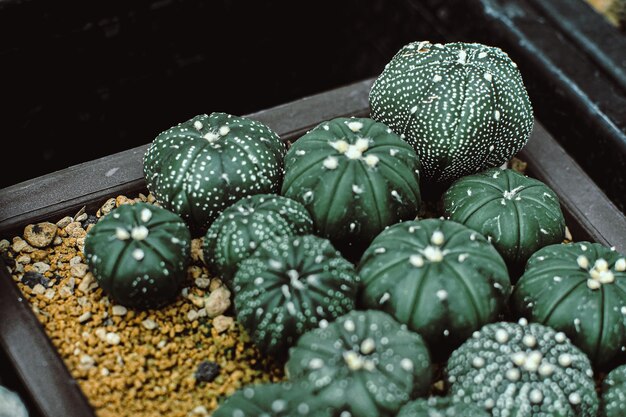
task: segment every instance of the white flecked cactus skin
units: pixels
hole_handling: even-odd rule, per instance
[[[592,417],[598,414],[598,401],[590,362],[586,355],[572,344],[565,334],[536,323],[529,323],[523,319],[518,323],[500,322],[487,325],[477,332],[451,355],[447,365],[447,376],[451,394],[463,403],[481,405],[495,417]]]
[[[394,417],[402,405],[410,400],[428,393],[431,380],[431,364],[429,352],[421,336],[408,330],[389,315],[381,311],[372,310],[360,311],[354,310],[331,323],[305,333],[290,351],[290,358],[285,367],[291,381],[305,381],[313,386],[314,393],[335,410],[335,416],[367,417]]]
[[[283,159],[287,148],[275,133],[262,123],[222,113],[213,113],[209,115],[199,115],[158,135],[144,155],[144,173],[148,188],[164,207],[178,214],[187,221],[194,235],[203,234],[222,211],[243,197],[254,194],[279,192],[283,173]]]
[[[527,143],[533,124],[533,115],[531,105],[520,74],[515,63],[500,49],[478,44],[456,43],[434,45],[426,41],[411,43],[403,47],[387,65],[370,90],[371,117],[386,124],[413,146],[423,165],[422,179],[432,183],[445,183],[504,163],[519,151]]]
[[[599,415],[603,417],[621,417],[626,415],[626,365],[623,365],[616,368],[609,373],[604,380],[602,386],[602,407],[601,412]]]

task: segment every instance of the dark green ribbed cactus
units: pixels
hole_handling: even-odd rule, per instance
[[[260,194],[244,198],[225,210],[210,227],[204,239],[204,259],[213,272],[220,275],[223,281],[230,284],[240,262],[253,254],[259,245],[266,240],[284,236],[301,235],[311,233],[313,226],[309,213],[300,203],[285,197],[269,194]]]
[[[434,44],[425,41],[411,43],[403,47],[387,65],[372,87],[370,94],[371,117],[386,124],[403,137],[414,147],[423,165],[422,175],[427,182],[445,183],[504,163],[519,151],[527,141],[533,125],[532,109],[518,69],[505,53],[499,49],[479,44],[456,43]]]
[[[463,403],[481,406],[495,417],[511,416],[520,417],[595,417],[598,410],[598,400],[594,385],[593,374],[589,360],[586,355],[572,344],[565,334],[542,325],[521,320],[519,324],[506,322],[488,324],[478,331],[451,355],[447,365],[447,378],[450,385],[450,394]]]
[[[189,225],[194,235],[203,234],[222,211],[243,197],[254,194],[279,192],[283,171],[283,160],[286,148],[277,135],[266,126],[259,122],[222,113],[213,113],[209,116],[200,115],[160,133],[149,147],[144,157],[144,174],[148,188],[164,207],[180,215]]]
[[[487,237],[512,269],[518,271],[522,270],[528,259],[533,253],[544,246],[563,242],[565,231],[565,221],[556,194],[542,182],[525,176],[509,169],[492,168],[478,174],[466,176],[456,181],[443,195],[444,214],[452,220],[463,224]]]
[[[295,142],[285,157],[285,179],[281,194],[303,203],[311,214],[316,228],[321,236],[330,239],[337,248],[345,252],[350,248],[359,256],[372,239],[387,226],[399,221],[414,219],[421,202],[419,186],[419,161],[413,149],[386,126],[367,118],[338,118],[321,124]]]
[[[400,407],[409,400],[428,393],[431,379],[430,356],[421,336],[408,330],[383,311],[353,311],[339,318],[334,322],[304,334],[292,349],[286,367],[290,379],[303,381],[311,384],[315,394],[335,410],[335,415],[350,415],[354,417],[386,417],[395,416]]]
[[[154,308],[164,305],[176,297],[186,276],[186,268],[190,251],[190,233],[184,221],[177,215],[167,210],[144,203],[137,203],[133,205],[124,205],[117,208],[94,225],[87,235],[84,252],[90,268],[103,290],[116,302],[129,307]]]
[[[626,365],[623,365],[611,371],[605,378],[602,385],[602,396],[600,417],[622,417],[626,416]]]
[[[394,225],[382,232],[365,252],[357,270],[362,282],[358,303],[363,307],[384,310],[424,337],[436,356],[448,353],[485,324],[496,320],[505,307],[511,289],[506,265],[494,247],[480,234],[458,223],[446,220],[429,219],[420,221],[410,221]]]
[[[587,354],[596,367],[605,367],[614,362],[621,363],[626,359],[626,258],[623,254],[597,243],[577,242],[576,243],[551,245],[536,252],[529,260],[524,274],[516,285],[512,298],[512,304],[519,315],[533,321],[541,323],[563,332],[571,338],[573,343]]]
[[[481,407],[475,405],[462,403],[454,401],[451,397],[431,397],[427,399],[418,399],[404,405],[400,410],[396,417],[491,417],[491,414]]]
[[[264,384],[248,386],[239,390],[226,399],[211,416],[215,417],[333,417],[331,410],[318,399],[313,396],[309,388],[305,385],[286,382],[278,384]]]
[[[286,354],[288,348],[293,345],[302,334],[309,330],[318,327],[321,323],[331,321],[354,308],[358,279],[353,265],[342,257],[329,241],[312,235],[303,236],[286,236],[279,239],[264,242],[251,257],[241,262],[239,269],[234,278],[235,297],[234,301],[238,319],[248,331],[261,351],[280,357]]]

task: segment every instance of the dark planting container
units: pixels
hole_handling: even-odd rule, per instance
[[[21,234],[25,225],[72,215],[84,206],[94,211],[109,197],[146,191],[140,163],[149,141],[159,132],[200,112],[225,111],[240,115],[291,100],[299,100],[249,115],[267,124],[289,142],[322,121],[341,116],[366,116],[369,112],[367,97],[372,80],[400,47],[413,40],[482,42],[503,48],[518,63],[531,97],[537,119],[531,140],[518,157],[529,162],[528,174],[547,183],[558,195],[574,240],[591,240],[626,251],[626,219],[617,207],[626,208],[625,145],[626,103],[624,82],[625,38],[580,0],[405,0],[295,2],[276,0],[243,5],[233,1],[153,0],[99,2],[24,0],[0,0],[0,76],[4,103],[2,139],[5,158],[20,158],[28,167],[27,172],[4,175],[0,197],[0,239]],[[0,381],[21,394],[33,416],[94,416],[93,411],[0,260]],[[236,14],[240,24],[228,37],[224,34]],[[63,170],[13,185],[18,181],[71,165]],[[333,88],[337,89],[303,99],[298,98]],[[226,88],[238,79],[237,88]]]

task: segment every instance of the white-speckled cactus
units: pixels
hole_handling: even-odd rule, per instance
[[[178,295],[180,287],[185,278],[191,244],[190,232],[181,217],[165,209],[144,203],[137,203],[133,205],[122,205],[100,220],[87,234],[84,251],[90,268],[102,288],[109,297],[118,303],[128,307],[149,308],[159,307],[174,299]]]
[[[602,417],[622,417],[626,416],[626,365],[623,365],[611,371],[605,378],[602,385],[602,407],[600,415]]]
[[[447,365],[447,378],[450,385],[450,393],[461,402],[480,405],[490,412],[493,417],[596,417],[598,410],[598,399],[595,389],[591,365],[586,355],[572,344],[565,334],[539,324],[520,319],[520,323],[499,322],[487,325],[477,332],[451,355]]]
[[[425,399],[418,399],[404,405],[400,410],[396,417],[490,417],[490,414],[484,408],[471,404],[467,404],[456,401],[451,397],[432,397]]]
[[[626,360],[626,256],[604,245],[588,242],[576,242],[567,244],[556,244],[547,246],[534,253],[528,261],[525,271],[515,287],[511,300],[512,307],[518,315],[531,321],[541,323],[567,334],[574,344],[587,354],[595,366],[607,369]]]
[[[387,226],[401,221],[414,219],[421,204],[419,184],[419,161],[413,149],[385,125],[366,118],[338,118],[320,124],[295,142],[285,157],[285,178],[282,189],[282,194],[302,203],[309,211],[319,234],[332,241],[335,246],[345,254],[358,257],[373,238]]]
[[[243,197],[254,194],[279,192],[283,173],[283,163],[286,147],[276,134],[260,122],[223,113],[213,113],[209,115],[200,115],[160,133],[149,147],[144,157],[144,174],[148,188],[164,207],[180,215],[189,225],[194,235],[202,235],[222,211]]]
[[[436,219],[427,219],[419,221],[410,221],[393,225],[378,235],[364,254],[359,264],[358,273],[361,279],[359,302],[364,307],[386,311],[396,319],[424,337],[436,357],[447,355],[483,325],[498,320],[499,315],[504,311],[511,289],[506,265],[494,247],[481,234],[453,221]]]
[[[409,400],[428,393],[431,379],[430,355],[420,335],[409,331],[387,314],[381,311],[370,310],[366,311],[353,311],[339,318],[334,322],[304,334],[292,349],[286,366],[289,377],[293,380],[304,381],[311,384],[315,395],[333,407],[336,416],[369,417],[384,417],[395,416],[400,407]]]
[[[239,390],[226,399],[211,416],[215,417],[330,417],[334,416],[331,409],[318,398],[313,397],[307,385],[286,382],[278,384],[259,384],[245,387]]]
[[[266,241],[256,250],[252,256],[242,262],[234,278],[235,306],[237,313],[237,318],[247,330],[256,344],[262,352],[284,357],[289,347],[293,345],[303,333],[348,312],[354,308],[358,283],[358,277],[352,264],[342,257],[329,241],[312,235],[284,236],[279,239]]]
[[[371,113],[373,118],[386,124],[413,145],[423,165],[422,176],[424,180],[436,183],[446,183],[461,177],[504,163],[520,150],[527,141],[533,125],[532,108],[519,72],[513,61],[500,49],[479,44],[455,43],[434,45],[425,41],[411,43],[403,47],[387,65],[372,87],[370,94]]]
[[[251,256],[261,243],[268,240],[285,236],[304,235],[312,232],[313,223],[306,208],[296,201],[279,195],[265,194],[259,194],[246,197],[226,209],[213,223],[207,232],[204,241],[204,259],[208,266],[214,274],[219,274],[222,279],[229,287],[240,262]]]

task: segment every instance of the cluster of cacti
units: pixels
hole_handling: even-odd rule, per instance
[[[516,65],[500,50],[482,45],[457,43],[445,45],[416,42],[402,48],[375,82],[369,95],[373,118],[341,118],[323,122],[295,142],[288,151],[277,135],[261,123],[220,113],[199,116],[159,134],[145,154],[144,170],[148,187],[165,209],[144,204],[121,207],[106,216],[89,233],[84,252],[104,291],[122,305],[156,308],[177,295],[185,275],[191,236],[205,233],[204,254],[206,264],[232,289],[236,316],[261,351],[285,362],[289,382],[246,387],[227,398],[213,415],[217,417],[276,416],[397,416],[593,417],[599,408],[591,365],[603,367],[626,361],[626,258],[615,251],[589,242],[561,245],[566,229],[557,196],[544,183],[498,167],[526,144],[533,122],[531,107]],[[420,179],[424,185],[449,186],[441,200],[444,215],[441,219],[415,220],[421,206]],[[606,378],[604,412],[610,417],[623,414],[623,371]],[[448,396],[426,398],[431,391],[431,357],[442,364],[446,363]],[[510,299],[512,285],[526,265]],[[518,324],[502,320],[523,317]],[[339,252],[358,262],[357,268]]]

